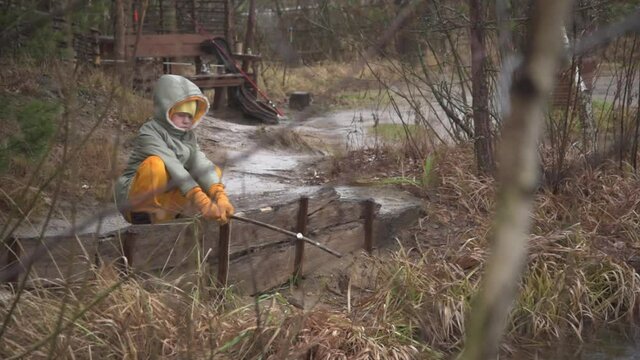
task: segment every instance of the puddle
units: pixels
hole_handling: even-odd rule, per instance
[[[418,207],[422,206],[422,201],[407,192],[390,188],[386,188],[382,191],[377,187],[337,187],[335,188],[341,198],[350,199],[366,199],[371,198],[381,205],[379,213],[381,216],[397,213],[407,208]]]
[[[264,175],[268,175],[292,180],[296,178],[295,170],[301,163],[313,161],[316,157],[309,155],[299,155],[283,152],[274,152],[263,150],[258,150],[244,158],[240,158],[236,163],[230,165],[226,170],[225,176],[233,178],[239,175],[245,174]],[[238,153],[230,151],[229,155],[238,159]]]
[[[414,124],[416,116],[414,111],[410,109],[401,110],[400,115],[390,107],[376,109],[363,109],[336,111],[320,116],[310,118],[297,127],[301,132],[306,132],[320,136],[332,145],[352,150],[375,145],[375,135],[369,130],[378,124]],[[437,120],[438,116],[445,118],[445,113],[437,113],[426,107],[423,111],[425,118],[429,119],[434,131],[444,140],[450,138],[444,126]]]
[[[635,328],[618,328],[614,327],[607,329],[601,329],[587,339],[582,343],[575,341],[564,341],[560,343],[547,346],[538,349],[528,350],[524,350],[513,355],[512,359],[542,359],[569,360],[635,360],[640,359],[640,336],[639,329]]]

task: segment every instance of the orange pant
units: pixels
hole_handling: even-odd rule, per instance
[[[152,223],[164,222],[173,219],[178,213],[182,212],[189,202],[182,194],[178,188],[166,189],[170,177],[161,158],[157,156],[150,156],[143,161],[138,168],[129,190],[129,200],[133,202],[133,206],[131,212],[145,212],[150,214]],[[130,213],[127,213],[128,220],[131,221]]]

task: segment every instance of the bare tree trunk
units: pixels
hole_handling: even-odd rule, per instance
[[[413,35],[408,24],[397,32],[394,42],[395,52],[402,57],[416,51],[417,46],[416,41],[415,35]],[[405,0],[394,0],[394,6],[396,13],[399,13],[403,7],[405,7],[409,1]]]
[[[465,360],[486,359],[495,359],[511,304],[515,296],[526,255],[526,244],[530,227],[531,209],[539,175],[537,148],[544,121],[544,109],[547,97],[551,93],[562,47],[562,36],[561,29],[570,8],[570,0],[538,0],[536,5],[522,71],[518,75],[512,87],[511,98],[511,112],[504,125],[500,155],[499,181],[501,185],[497,197],[497,211],[493,225],[492,250],[483,279],[483,285],[475,300],[466,334],[466,343],[460,358]]]
[[[235,51],[235,40],[236,42],[234,11],[234,6],[232,0],[225,0],[225,15],[226,13],[225,21],[226,39],[231,49],[232,53]]]
[[[487,80],[487,56],[485,46],[484,19],[484,10],[482,0],[469,0],[470,10],[471,29],[470,31],[472,82],[472,100],[474,127],[474,143],[477,167],[480,174],[485,175],[492,175],[495,170],[495,165],[490,124],[489,107],[489,94]]]
[[[243,53],[247,54],[251,48],[253,44],[254,33],[255,29],[255,0],[250,0],[248,18],[244,44]],[[248,71],[249,65],[249,61],[243,59],[242,66],[242,71]]]
[[[115,8],[114,41],[114,50],[116,65],[117,72],[121,74],[124,69],[124,63],[126,47],[125,40],[126,31],[125,6],[125,0],[115,0]]]

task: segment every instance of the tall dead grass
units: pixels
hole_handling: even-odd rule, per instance
[[[576,174],[570,178],[560,192],[555,194],[541,186],[536,197],[535,226],[530,236],[527,268],[519,286],[519,293],[508,321],[508,330],[503,350],[511,349],[515,345],[557,341],[568,337],[580,340],[594,330],[612,324],[633,324],[637,315],[640,278],[636,270],[639,252],[637,216],[640,186],[635,175],[620,173],[614,163]],[[374,293],[357,304],[358,311],[374,315],[376,321],[403,325],[407,336],[422,341],[437,350],[448,353],[460,348],[471,306],[470,301],[478,289],[489,247],[487,241],[494,205],[495,182],[491,179],[481,178],[470,171],[473,155],[471,148],[444,149],[436,166],[438,184],[428,203],[427,216],[413,232],[413,242],[407,243],[389,259],[370,259],[377,272]]]
[[[246,299],[234,298],[231,294],[217,291],[217,296],[202,298],[200,289],[180,287],[158,279],[130,279],[123,283],[119,280],[116,272],[107,267],[97,271],[95,280],[74,288],[46,289],[25,292],[0,343],[0,356],[7,359],[20,357],[43,358],[50,356],[63,359],[88,358],[151,358],[280,359],[284,358],[345,359],[398,359],[437,358],[437,353],[417,341],[399,337],[397,329],[391,324],[374,324],[352,319],[342,312],[318,309],[303,312],[290,305],[278,294],[264,295],[256,299],[260,311],[256,312],[254,304]],[[6,320],[7,310],[5,306],[0,309],[0,317]]]

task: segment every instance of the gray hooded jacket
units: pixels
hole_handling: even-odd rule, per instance
[[[125,212],[123,208],[127,201],[131,183],[141,162],[153,155],[160,157],[163,161],[172,182],[184,194],[196,186],[201,186],[205,192],[215,183],[220,182],[213,164],[200,149],[193,129],[199,124],[201,119],[208,111],[209,103],[198,87],[186,78],[175,75],[163,75],[158,81],[154,90],[154,116],[141,127],[133,145],[133,149],[124,172],[118,179],[115,186],[115,193],[116,203],[121,212]],[[198,101],[198,109],[192,129],[187,130],[179,129],[168,119],[169,110],[176,104],[190,98]]]

